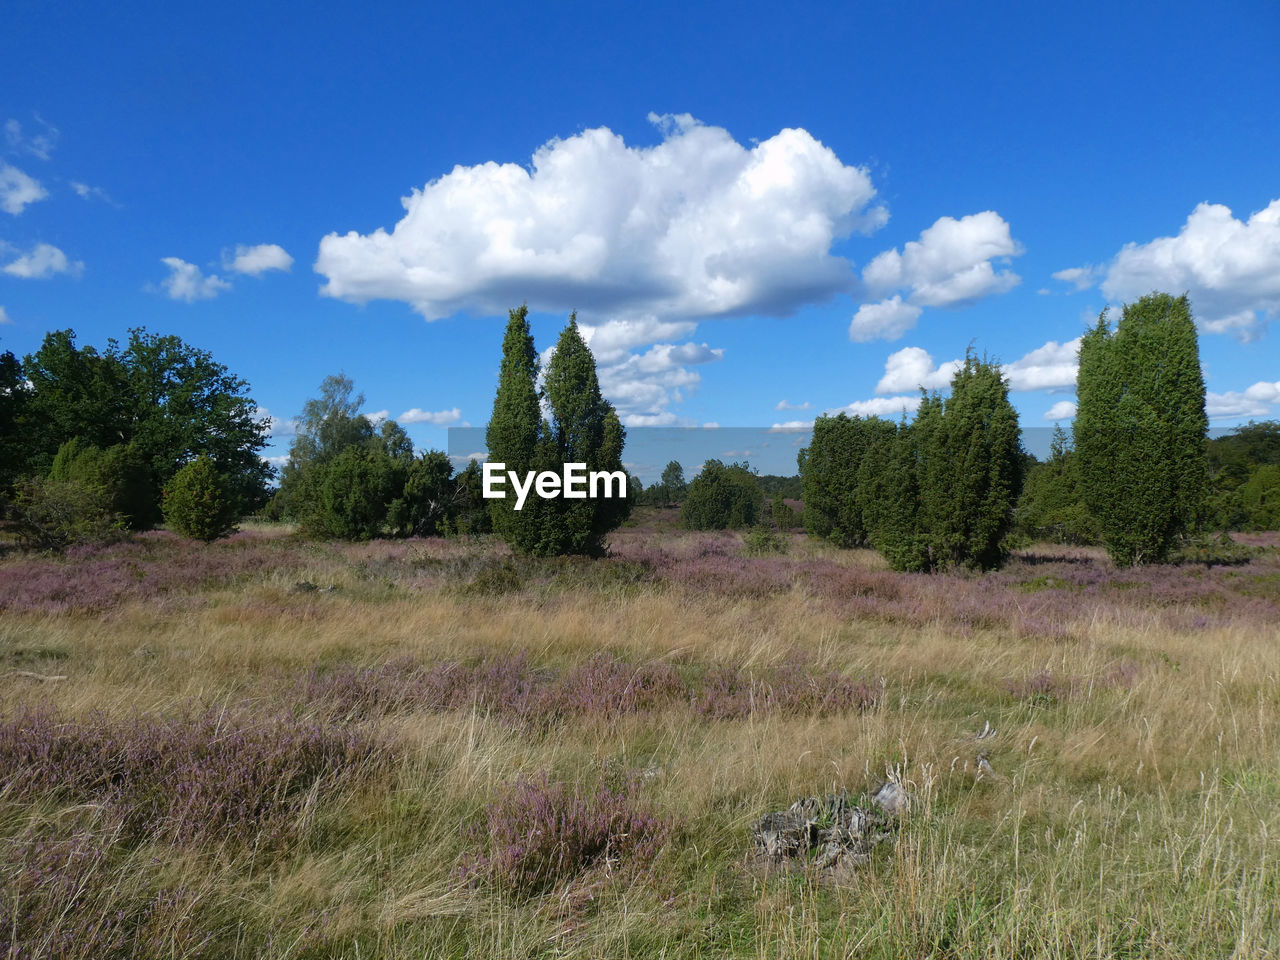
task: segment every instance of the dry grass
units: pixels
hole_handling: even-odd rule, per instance
[[[842,552],[795,537],[786,556],[759,561],[736,556],[736,539],[679,534],[659,525],[621,531],[614,562],[517,566],[516,584],[488,594],[467,587],[506,552],[491,545],[435,543],[314,546],[263,536],[288,562],[91,611],[0,614],[0,690],[6,715],[35,704],[72,717],[175,714],[212,705],[249,717],[279,714],[358,726],[397,758],[359,783],[315,791],[293,846],[266,851],[245,843],[176,848],[157,841],[104,840],[103,868],[87,876],[76,910],[126,915],[127,946],[77,926],[85,956],[344,957],[500,956],[505,957],[1262,957],[1279,955],[1280,640],[1280,558],[1274,549],[1233,570],[1182,568],[1141,576],[1109,570],[1095,552],[1047,552],[991,577],[896,578],[870,552]],[[493,708],[403,709],[344,721],[298,694],[305,676],[351,664],[374,667],[405,657],[422,664],[526,656],[533,667],[562,672],[604,650],[630,664],[669,663],[691,678],[726,664],[758,677],[803,655],[812,669],[866,678],[880,693],[874,708],[822,716],[759,711],[734,720],[713,720],[678,703],[622,716],[572,716],[542,728],[514,721]],[[467,882],[457,871],[476,851],[472,826],[509,783],[539,776],[589,789],[631,772],[645,803],[677,826],[651,869],[596,861],[549,890],[525,896]],[[749,859],[748,824],[761,813],[817,791],[869,789],[889,772],[908,782],[916,798],[896,845],[851,879],[836,883],[808,872],[767,871]],[[88,836],[93,820],[56,793],[32,802],[0,790],[1,870],[26,884],[0,924],[0,944],[23,934],[22,913],[59,893],[20,872],[24,836]],[[27,933],[25,956],[77,956]],[[977,751],[986,746],[998,779],[975,779]],[[1067,582],[1079,568],[1099,575],[1083,587]],[[974,740],[987,721],[999,731],[994,741]],[[302,579],[335,591],[294,593]],[[47,684],[12,671],[68,676]],[[1052,629],[1027,627],[1033,612]],[[851,609],[849,589],[869,598]],[[0,577],[25,561],[6,558]]]

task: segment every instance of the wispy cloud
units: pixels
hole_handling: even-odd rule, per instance
[[[43,279],[59,274],[69,274],[76,277],[83,272],[84,262],[70,260],[62,250],[55,246],[45,243],[39,243],[29,253],[21,255],[3,268],[5,273],[14,276],[29,279]]]

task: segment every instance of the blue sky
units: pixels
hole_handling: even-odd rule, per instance
[[[445,447],[447,426],[484,424],[492,401],[505,309],[529,301],[539,348],[549,347],[573,307],[591,338],[606,392],[632,425],[801,426],[825,410],[896,414],[924,386],[940,386],[968,345],[1006,362],[1024,427],[1046,427],[1072,409],[1072,341],[1102,308],[1159,289],[1192,294],[1215,426],[1280,414],[1280,93],[1280,10],[1272,3],[1076,5],[1059,13],[1035,4],[575,4],[364,7],[332,4],[124,5],[115,10],[19,1],[5,6],[0,75],[0,349],[29,353],[48,330],[74,327],[80,343],[100,346],[134,326],[181,335],[251,382],[253,398],[278,421],[270,455],[287,452],[289,422],[326,374],[344,371],[368,397],[366,409],[401,419],[419,446]]]

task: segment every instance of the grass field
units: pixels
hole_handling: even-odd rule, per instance
[[[606,560],[517,561],[499,544],[440,540],[315,545],[266,527],[206,547],[159,533],[57,559],[10,553],[0,563],[0,957],[167,957],[1280,957],[1280,537],[1240,537],[1258,549],[1247,565],[1113,569],[1095,549],[1032,546],[994,575],[895,575],[870,551],[838,551],[793,534],[784,554],[745,556],[739,535],[681,533],[667,513],[649,513],[615,535]],[[751,822],[806,795],[873,790],[887,775],[902,780],[913,798],[893,842],[850,877],[760,863],[751,853]],[[986,749],[997,777],[976,778],[978,750]]]

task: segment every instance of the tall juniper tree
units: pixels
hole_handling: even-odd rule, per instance
[[[1188,297],[1154,293],[1126,306],[1114,331],[1104,310],[1096,326],[1082,338],[1077,388],[1078,410],[1074,423],[1075,448],[1086,502],[1100,525],[1101,536],[1115,562],[1125,565],[1162,561],[1181,536],[1193,529],[1204,504],[1207,476],[1205,437],[1207,429],[1204,383],[1199,361],[1197,337]]]
[[[510,311],[504,339],[497,394],[485,436],[489,461],[506,463],[506,469],[522,474],[533,468],[538,449],[542,419],[536,382],[539,371],[539,362],[528,320],[527,304]],[[514,500],[508,499],[490,499],[489,506],[494,531],[516,547],[527,550],[538,541],[531,513],[523,516],[514,510]]]
[[[527,306],[510,312],[504,343],[499,386],[486,436],[489,461],[505,463],[505,470],[523,475],[528,471],[559,471],[565,463],[583,463],[587,472],[621,471],[625,431],[612,405],[601,394],[593,357],[572,314],[546,367],[541,397],[537,387],[539,364],[527,317]],[[543,498],[530,496],[519,512],[512,497],[490,500],[494,530],[520,552],[538,555],[597,554],[603,550],[605,536],[625,519],[631,507],[627,497]]]
[[[578,328],[573,313],[546,368],[544,391],[551,415],[544,447],[551,460],[543,469],[555,469],[564,463],[582,463],[590,471],[623,471],[621,458],[626,434],[614,408],[601,394],[593,357]],[[589,497],[582,499],[559,498],[546,504],[540,553],[553,554],[598,554],[603,550],[604,537],[627,517],[631,502],[624,497]]]
[[[1004,562],[1006,537],[1014,523],[1014,511],[1021,488],[1023,455],[1017,415],[1008,398],[1008,385],[999,365],[967,352],[964,365],[953,376],[950,396],[946,399],[935,427],[922,439],[920,492],[923,524],[928,533],[933,566],[944,567],[962,565],[991,570]]]

